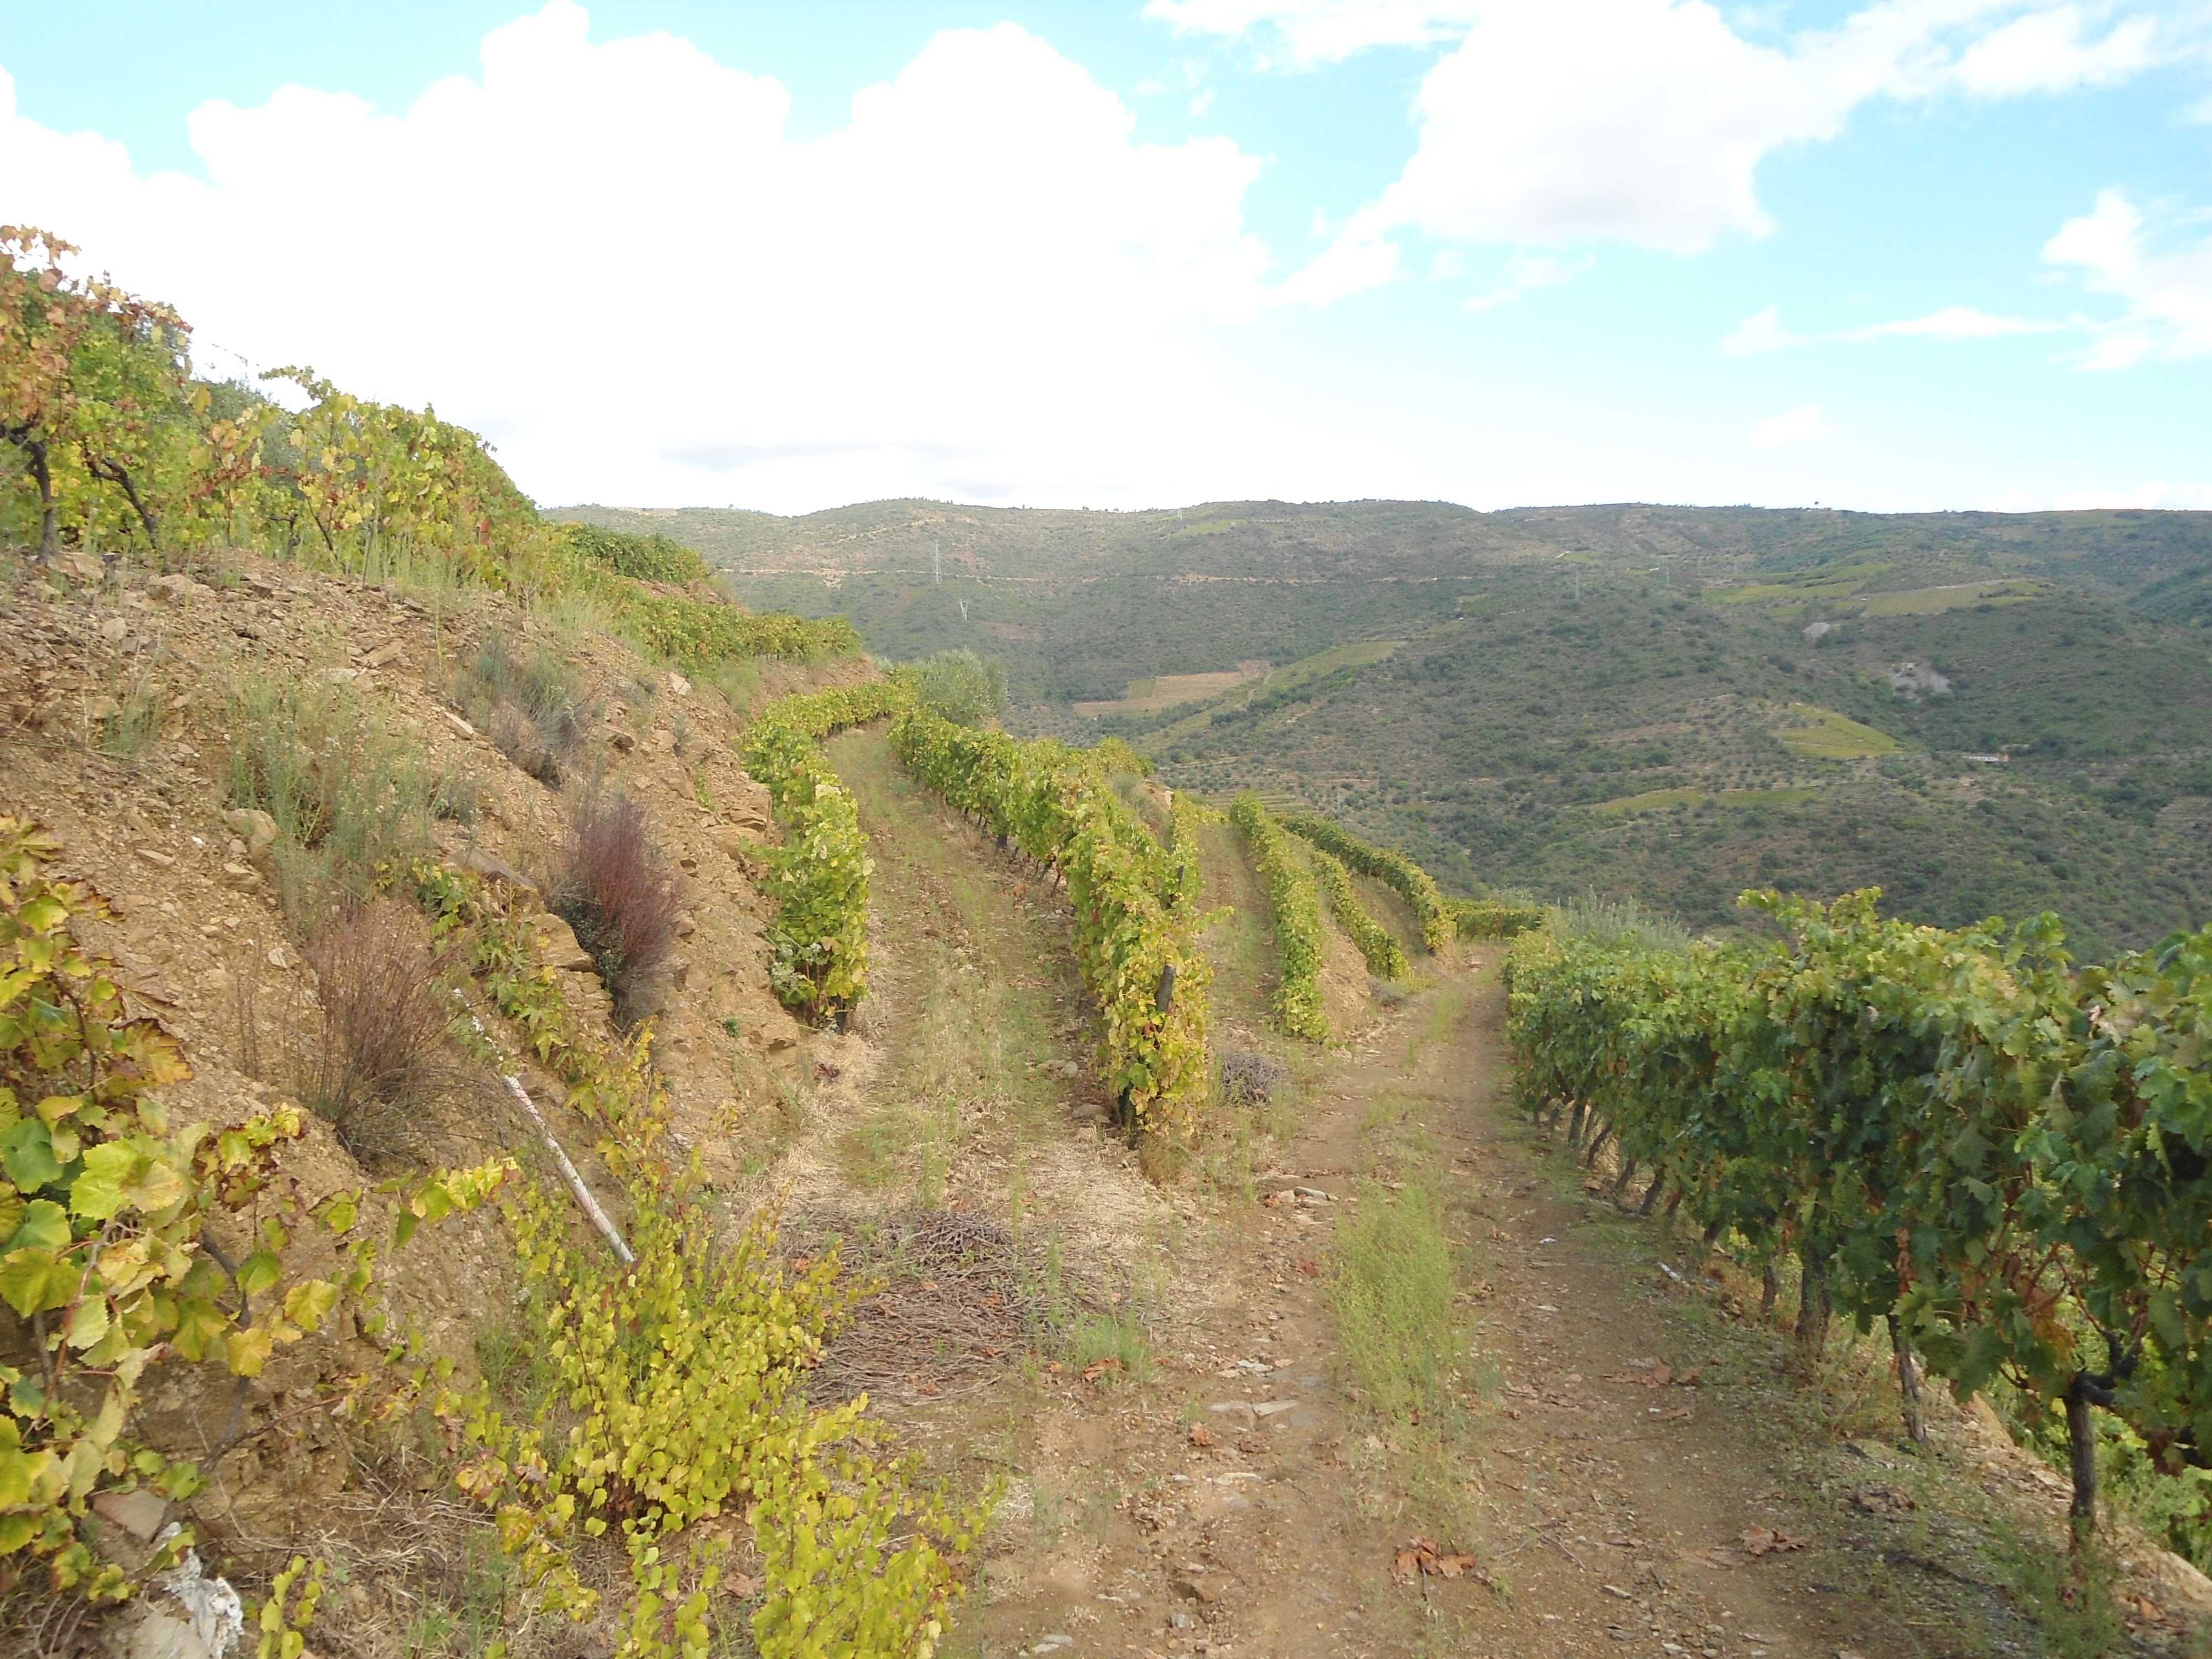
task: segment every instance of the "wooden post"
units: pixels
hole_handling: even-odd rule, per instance
[[[1907,1439],[1916,1445],[1926,1445],[1928,1437],[1915,1358],[1894,1312],[1886,1317],[1892,1340],[1899,1388],[1902,1417]]]
[[[1832,1307],[1828,1285],[1828,1260],[1808,1244],[1800,1249],[1802,1276],[1800,1309],[1796,1335],[1800,1362],[1808,1376],[1815,1371],[1824,1354]]]

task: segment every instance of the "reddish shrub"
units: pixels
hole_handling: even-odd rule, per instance
[[[633,799],[619,795],[586,801],[576,813],[562,870],[554,887],[552,908],[572,925],[580,944],[593,958],[621,1019],[630,1022],[648,1011],[649,995],[675,942],[681,910],[681,894],[652,838],[643,807]]]
[[[441,984],[451,958],[432,951],[425,923],[413,909],[388,898],[340,908],[319,928],[304,952],[318,979],[320,1023],[294,1057],[297,1091],[305,1103],[331,1123],[343,1143],[358,1157],[372,1160],[396,1150],[411,1113],[453,1082],[442,1041],[455,1006]]]

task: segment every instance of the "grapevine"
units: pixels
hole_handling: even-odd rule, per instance
[[[866,988],[867,883],[873,869],[854,802],[822,757],[817,740],[836,731],[898,710],[911,700],[906,690],[888,681],[788,696],[769,706],[748,730],[740,751],[746,768],[768,787],[785,840],[772,854],[768,890],[779,908],[769,931],[771,984],[782,1002],[817,1020],[836,1018],[859,1000]]]
[[[860,640],[846,620],[751,612],[716,598],[662,590],[700,586],[709,574],[697,554],[669,539],[545,521],[495,459],[483,438],[435,414],[359,398],[303,365],[275,368],[259,378],[295,386],[307,405],[295,412],[249,387],[191,379],[188,324],[173,310],[101,280],[79,281],[64,268],[73,246],[40,229],[0,225],[0,440],[21,458],[22,470],[0,487],[0,538],[33,540],[46,558],[67,538],[87,549],[117,543],[161,556],[238,546],[370,577],[434,569],[441,579],[544,598],[570,592],[602,602],[647,652],[695,669],[736,655],[808,660],[859,653]]]
[[[1171,866],[1165,889],[1168,902],[1174,906],[1195,904],[1204,887],[1200,830],[1206,823],[1221,822],[1221,813],[1206,805],[1187,792],[1176,792],[1170,799],[1168,851]]]
[[[1419,865],[1394,850],[1374,846],[1353,836],[1329,820],[1313,815],[1289,814],[1280,820],[1285,828],[1338,858],[1352,869],[1385,882],[1403,895],[1420,920],[1425,945],[1432,952],[1440,951],[1455,937],[1455,924],[1449,905],[1432,878]]]
[[[1823,905],[1760,893],[1746,897],[1781,925],[1781,942],[1667,952],[1525,933],[1510,947],[1510,1024],[1527,1106],[1569,1112],[1571,1139],[1617,1138],[1623,1161],[1652,1168],[1711,1240],[1733,1232],[1759,1261],[1791,1251],[1802,1264],[1801,1345],[1815,1359],[1831,1306],[1858,1324],[1889,1323],[1906,1383],[1914,1352],[1969,1394],[2002,1376],[2021,1389],[2032,1413],[2063,1412],[2074,1446],[2076,1518],[2094,1515],[2094,1407],[2118,1413],[2171,1468],[2204,1462],[2212,1436],[2212,1087],[2202,1060],[2212,1016],[2212,928],[2104,967],[2072,970],[2054,919],[1946,931],[1880,917],[1871,890]]]
[[[1371,916],[1359,900],[1343,861],[1317,846],[1312,846],[1308,859],[1317,883],[1328,897],[1332,913],[1341,928],[1361,952],[1371,973],[1388,980],[1401,979],[1408,972],[1408,963],[1398,941]]]
[[[260,1376],[277,1351],[353,1316],[374,1281],[375,1203],[364,1192],[337,1192],[308,1206],[278,1164],[278,1151],[306,1132],[299,1108],[287,1104],[218,1132],[205,1123],[172,1125],[158,1096],[192,1076],[183,1045],[156,1022],[126,1014],[117,963],[80,945],[73,927],[112,914],[94,887],[52,874],[62,845],[27,820],[0,815],[0,1346],[22,1364],[0,1364],[0,1591],[38,1567],[50,1589],[96,1601],[126,1598],[145,1573],[173,1563],[191,1540],[185,1534],[134,1575],[93,1553],[84,1522],[97,1495],[144,1486],[168,1499],[189,1498],[204,1482],[198,1467],[142,1439],[140,1398],[167,1363],[211,1364],[241,1379]],[[473,1170],[441,1173],[385,1190],[393,1241],[404,1243],[416,1224],[479,1204],[510,1172],[501,1159]],[[312,1277],[299,1264],[317,1232],[336,1247],[334,1269]],[[343,1409],[358,1402],[368,1378],[331,1384],[328,1399]],[[236,1263],[210,1238],[210,1230],[233,1236]]]
[[[1230,816],[1249,847],[1268,900],[1278,955],[1279,977],[1274,1007],[1284,1030],[1314,1042],[1327,1042],[1328,1034],[1320,977],[1323,927],[1315,876],[1304,866],[1289,840],[1255,794],[1247,792],[1236,797]]]
[[[1086,987],[1101,1006],[1105,1025],[1105,1079],[1132,1126],[1152,1133],[1182,1137],[1192,1129],[1210,1085],[1206,1036],[1210,965],[1195,944],[1199,919],[1188,896],[1184,869],[1113,790],[1106,765],[1095,752],[960,726],[919,708],[908,708],[891,725],[892,750],[909,771],[960,809],[979,816],[1004,842],[1064,876],[1073,910],[1075,952]]]
[[[990,1501],[960,1510],[923,1492],[911,1463],[884,1453],[864,1396],[836,1407],[811,1407],[804,1387],[825,1340],[854,1299],[833,1255],[801,1271],[787,1268],[775,1251],[772,1218],[759,1216],[727,1238],[709,1200],[660,1153],[671,1109],[665,1084],[650,1063],[651,1027],[618,1046],[578,1024],[552,975],[533,959],[521,921],[477,878],[427,863],[410,872],[416,897],[441,935],[467,937],[471,969],[494,1003],[568,1087],[568,1102],[600,1132],[597,1151],[627,1199],[634,1265],[576,1243],[562,1209],[532,1182],[504,1205],[555,1389],[526,1419],[509,1417],[487,1386],[438,1391],[430,1406],[467,1451],[457,1483],[496,1519],[500,1547],[519,1559],[542,1607],[584,1620],[600,1600],[579,1560],[586,1540],[615,1536],[628,1559],[631,1590],[618,1659],[688,1659],[709,1652],[729,1538],[700,1523],[737,1516],[750,1531],[765,1579],[750,1632],[762,1659],[927,1659]]]

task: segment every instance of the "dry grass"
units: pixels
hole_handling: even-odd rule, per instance
[[[681,893],[652,837],[643,805],[623,795],[586,799],[576,810],[563,864],[554,884],[552,908],[569,923],[584,949],[592,956],[622,1021],[632,1023],[650,1011],[651,999],[675,943],[682,908]]]
[[[258,675],[240,681],[230,697],[230,798],[237,805],[266,811],[280,830],[275,851],[280,903],[293,926],[307,933],[368,896],[378,865],[410,860],[428,848],[439,782],[427,767],[419,742],[387,728],[352,690],[330,683]]]

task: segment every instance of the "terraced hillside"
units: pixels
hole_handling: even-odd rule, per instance
[[[1901,576],[1865,557],[1763,578],[1660,515],[1615,529],[1688,541],[1725,596],[1492,520],[1489,563],[1460,560],[1468,515],[1425,506],[1157,515],[1155,563],[1121,580],[1133,634],[1238,652],[1194,703],[1124,672],[1120,722],[1175,766],[1066,713],[1085,742],[1004,729],[1000,676],[969,650],[889,667],[845,620],[742,606],[678,540],[545,520],[473,434],[293,372],[301,398],[193,382],[178,319],[64,268],[64,244],[19,229],[0,279],[16,337],[40,342],[7,416],[43,459],[0,495],[0,1652],[52,1659],[592,1659],[1644,1652],[1720,1658],[2203,1652],[2212,1367],[2204,1030],[2212,1024],[2212,933],[2084,968],[2042,926],[1938,933],[1838,904],[1771,903],[1761,938],[1715,947],[1641,904],[1453,899],[1418,854],[1566,859],[1573,822],[1650,836],[1888,789],[2001,823],[2008,796],[1947,784],[1940,744],[1984,678],[2063,711],[1990,778],[2111,775],[2103,805],[2156,853],[2197,785],[2184,742],[2204,706],[2184,633],[2090,594],[2051,641],[2072,672],[2009,629],[2061,602],[2049,573],[1964,571],[1947,542]],[[2129,927],[2188,895],[2136,881],[2110,899]],[[1046,551],[1079,552],[1097,522],[1061,515]]]
[[[2212,514],[2145,513],[1899,515],[1622,507],[1475,513],[1429,503],[1230,504],[1141,514],[1020,512],[892,501],[794,520],[688,512],[648,520],[698,548],[755,601],[850,614],[872,651],[901,658],[962,644],[1004,659],[1024,730],[1128,738],[1158,757],[1170,781],[1323,806],[1413,848],[1460,891],[1485,882],[1557,896],[1585,888],[1643,895],[1711,927],[1734,925],[1736,891],[1770,881],[1826,893],[1877,882],[1911,914],[1951,924],[1988,911],[2060,910],[2091,952],[2154,939],[2212,901],[2212,647],[2193,599],[2212,553]],[[607,523],[648,521],[580,508]]]
[[[2015,1651],[2063,1653],[2125,1626],[2154,1651],[2180,1651],[2212,1594],[2160,1541],[2167,1512],[2129,1487],[2108,1516],[2115,1562],[2091,1599],[2063,1597],[2064,1483],[1985,1416],[1930,1401],[1925,1449],[1897,1451],[1881,1346],[1844,1339],[1810,1387],[1784,1371],[1786,1329],[1759,1314],[1757,1268],[1716,1254],[1692,1284],[1684,1238],[1637,1216],[1636,1170],[1601,1157],[1588,1170],[1515,1108],[1497,941],[1455,938],[1426,879],[1401,857],[1247,797],[1233,815],[1130,768],[1130,755],[928,726],[905,690],[851,659],[750,661],[709,689],[613,638],[489,592],[435,594],[229,554],[160,577],[70,564],[7,617],[7,814],[35,812],[114,913],[77,924],[135,1010],[174,1035],[198,1073],[167,1105],[239,1134],[306,1100],[271,1168],[316,1201],[474,1161],[514,1200],[393,1248],[374,1303],[447,1365],[460,1400],[409,1397],[369,1347],[304,1339],[265,1382],[167,1357],[148,1444],[204,1459],[210,1482],[98,1496],[83,1522],[100,1550],[125,1549],[107,1514],[180,1521],[216,1571],[338,1659],[682,1650],[678,1611],[634,1583],[624,1548],[572,1533],[488,1529],[480,1504],[527,1516],[535,1488],[501,1482],[503,1421],[590,1436],[593,1421],[639,1425],[688,1480],[799,1413],[878,1493],[878,1542],[799,1566],[767,1510],[667,1496],[677,1586],[722,1650],[799,1656],[798,1605],[836,1652],[1369,1655],[1465,1648],[1526,1656],[1638,1643],[1811,1659],[1854,1642],[1930,1655],[1928,1630],[1990,1629]],[[459,1020],[416,1031],[419,1066],[344,1097],[322,1085],[362,969],[332,942],[368,914]],[[285,757],[335,741],[362,763],[301,785],[342,823],[381,825],[406,861],[362,865],[309,813],[246,807]],[[158,1586],[114,1613],[18,1576],[0,1601],[10,1638],[50,1655],[58,1607],[85,1637],[172,1616]],[[1164,1003],[1205,1035],[1186,1092],[1128,1134],[1129,1060]],[[1146,969],[1124,1002],[1089,912],[1133,878],[1129,923],[1188,952],[1171,986]],[[577,859],[611,799],[629,803],[653,880],[580,903]],[[820,1323],[781,1406],[755,1401],[736,1349],[791,1307]],[[550,1308],[695,1334],[670,1347],[559,1346]],[[681,903],[658,967],[608,947],[657,880]],[[365,1386],[423,1429],[398,1437],[327,1409]],[[313,874],[364,884],[368,910],[316,908]],[[1845,747],[1854,729],[1779,703],[1779,719]],[[13,1134],[10,1179],[62,1182]],[[303,1612],[292,1557],[333,1589]],[[550,1595],[569,1581],[598,1591],[574,1618]]]

